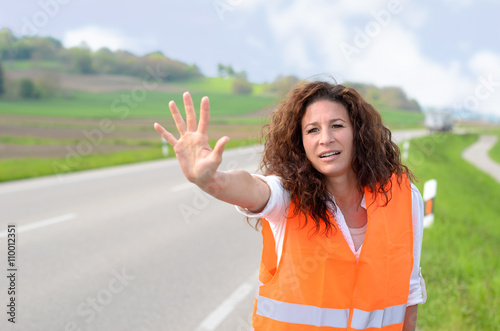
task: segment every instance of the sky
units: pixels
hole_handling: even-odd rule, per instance
[[[18,36],[27,35],[50,36],[61,40],[66,47],[80,45],[83,41],[94,50],[104,46],[114,50],[125,49],[139,55],[161,50],[166,56],[190,64],[196,64],[206,76],[217,76],[217,64],[231,65],[237,71],[246,71],[250,82],[271,82],[279,75],[292,75],[310,79],[332,77],[339,82],[350,81],[374,84],[378,86],[401,86],[410,98],[414,98],[425,108],[453,107],[463,117],[476,113],[500,114],[500,0],[494,0],[328,0],[194,0],[172,1],[146,0],[129,2],[113,0],[0,0],[0,28],[9,28]]]

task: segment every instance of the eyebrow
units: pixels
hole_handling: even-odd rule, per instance
[[[331,120],[330,119],[330,123],[334,122],[341,121],[345,123],[347,123],[346,121],[340,118],[336,118]],[[312,122],[307,124],[303,127],[305,128],[311,125],[319,125],[319,123],[317,122]]]

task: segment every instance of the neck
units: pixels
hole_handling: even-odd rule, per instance
[[[338,207],[342,209],[346,209],[354,206],[358,206],[362,198],[363,193],[358,190],[357,183],[357,179],[354,173],[350,173],[340,178],[327,178],[327,187],[330,193],[335,197],[335,201]]]

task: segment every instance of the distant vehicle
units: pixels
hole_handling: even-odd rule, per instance
[[[425,114],[425,124],[428,130],[432,132],[448,132],[452,131],[454,123],[454,119],[453,112],[447,109],[428,109]]]

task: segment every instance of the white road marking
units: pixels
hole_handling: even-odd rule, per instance
[[[76,218],[76,214],[72,213],[68,214],[67,214],[52,218],[37,222],[22,226],[16,228],[16,233],[19,233],[28,231],[44,227],[58,223],[71,220],[75,218]],[[8,237],[7,236],[7,231],[4,231],[0,232],[0,238]]]
[[[255,287],[257,283],[257,273],[254,273],[248,280],[241,285],[225,300],[210,314],[204,319],[196,329],[196,331],[210,331],[215,330],[220,323],[232,312],[238,303],[239,303],[250,294]]]

